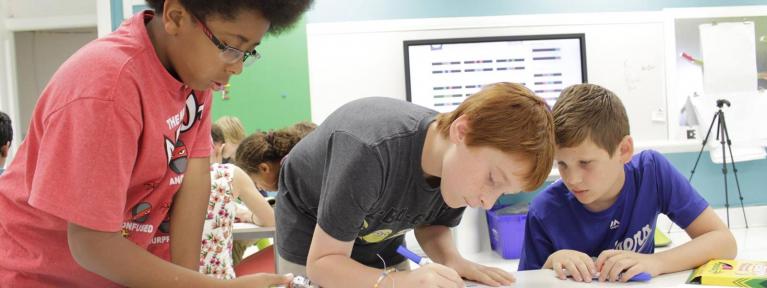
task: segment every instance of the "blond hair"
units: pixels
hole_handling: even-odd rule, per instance
[[[224,116],[220,118],[215,122],[221,127],[224,136],[225,142],[235,144],[239,143],[245,138],[246,134],[245,129],[239,118],[232,116]]]
[[[498,149],[504,152],[518,155],[529,161],[532,167],[526,176],[528,183],[523,187],[524,191],[532,191],[543,183],[550,173],[553,164],[554,150],[554,132],[552,115],[546,102],[521,84],[503,82],[486,86],[481,90],[468,98],[454,111],[438,115],[437,120],[437,127],[444,137],[448,137],[450,126],[458,117],[465,115],[469,121],[469,130],[466,136],[466,144],[470,146],[487,146]]]

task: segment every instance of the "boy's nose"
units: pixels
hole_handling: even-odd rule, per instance
[[[237,62],[227,65],[226,69],[227,73],[231,74],[232,75],[238,75],[242,72],[244,67],[244,63],[241,61],[237,61]]]
[[[487,210],[491,209],[500,195],[500,193],[486,193],[480,196],[480,204],[483,208]]]

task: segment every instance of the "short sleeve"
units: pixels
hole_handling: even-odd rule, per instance
[[[535,216],[535,215],[532,209],[528,213],[525,225],[523,246],[518,267],[518,271],[541,269],[550,255],[555,252],[553,245],[546,233],[541,219]]]
[[[322,182],[321,195],[319,201],[317,222],[323,230],[336,239],[343,241],[352,241],[357,237],[364,220],[373,205],[378,199],[382,190],[383,174],[383,168],[378,154],[369,146],[363,143],[352,135],[344,132],[334,132],[329,141]]]
[[[665,214],[675,223],[684,229],[696,219],[708,206],[707,201],[697,192],[683,175],[671,165],[671,164],[663,155],[650,150],[649,154],[654,163],[655,169],[655,176],[658,181],[659,189],[661,197],[660,201],[661,213]]]
[[[195,143],[190,154],[190,158],[206,158],[210,156],[212,147],[211,128],[211,116],[210,116],[212,108],[212,94],[209,90],[204,92],[194,92],[197,93],[201,93],[202,97],[197,97],[197,99],[202,99],[203,104],[201,107],[202,110],[198,116],[199,123]]]
[[[459,208],[451,208],[443,203],[442,208],[441,206],[440,212],[434,221],[432,221],[431,225],[440,225],[450,227],[454,227],[460,224],[461,219],[465,209],[465,207]]]
[[[52,114],[42,122],[42,129],[35,169],[28,174],[34,175],[31,181],[29,204],[32,206],[70,222],[92,229],[102,231],[118,231],[121,227],[129,183],[137,154],[138,141],[141,129],[140,123],[125,110],[111,101],[91,98],[84,98],[70,103]]]

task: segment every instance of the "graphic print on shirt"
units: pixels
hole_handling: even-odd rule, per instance
[[[616,250],[632,251],[637,253],[642,251],[642,250],[650,240],[650,238],[654,235],[650,224],[647,224],[628,238],[627,236],[624,240],[615,242],[614,246]]]
[[[169,179],[168,186],[181,185],[188,164],[189,152],[185,144],[180,138],[183,133],[190,130],[201,119],[204,106],[197,101],[193,91],[187,97],[183,108],[176,114],[166,119],[167,129],[173,133],[172,139],[166,135],[164,137],[164,149],[167,159],[167,166],[169,170],[173,171],[176,175],[171,174]],[[130,209],[131,213],[128,219],[123,223],[122,234],[125,238],[130,238],[132,232],[144,233],[152,235],[157,234],[152,240],[152,244],[169,243],[169,217],[170,203],[159,203],[141,202]],[[157,223],[160,221],[149,219],[155,217],[164,217],[162,223]],[[166,191],[162,189],[151,189],[158,191]],[[152,207],[153,204],[158,207]]]
[[[377,221],[382,226],[396,226],[392,228],[397,228],[398,225],[392,225],[392,223],[399,222],[405,222],[404,226],[408,228],[397,231],[391,229],[380,227],[375,228],[384,228],[373,231],[366,231],[369,227],[367,219],[364,220],[361,229],[361,233],[359,239],[367,243],[377,243],[403,235],[413,229],[411,228],[425,220],[426,216],[425,214],[408,214],[408,208],[404,208],[400,209],[396,208],[390,208],[387,210],[381,210],[375,213],[371,217],[371,222]]]
[[[179,175],[183,174],[186,170],[188,159],[188,150],[184,143],[179,139],[181,134],[189,130],[195,123],[201,119],[203,110],[203,105],[197,101],[193,91],[187,98],[185,107],[178,113],[165,120],[170,130],[176,128],[175,139],[171,139],[166,136],[164,142],[168,165],[171,170]],[[170,184],[175,185],[180,184],[182,177],[172,179]]]
[[[169,149],[171,151],[167,151],[169,155],[170,159],[168,163],[170,169],[177,174],[181,174],[185,172],[187,164],[187,154],[188,156],[187,148],[184,144],[183,141],[179,140],[174,144],[173,140],[166,137],[165,140],[166,145],[166,149]],[[179,184],[173,182],[177,182],[175,181],[171,178],[172,184]]]
[[[123,222],[122,233],[123,237],[128,237],[131,232],[135,232],[150,233],[154,232],[154,227],[150,224],[143,224],[148,218],[152,211],[152,207],[150,203],[146,202],[142,202],[134,206],[131,210],[131,221]]]
[[[170,214],[168,213],[162,222],[158,227],[158,233],[156,233],[156,236],[152,238],[151,243],[153,245],[160,244],[169,243],[169,238],[170,218]]]
[[[610,230],[614,230],[620,227],[620,221],[616,220],[618,219],[613,219],[610,224]]]

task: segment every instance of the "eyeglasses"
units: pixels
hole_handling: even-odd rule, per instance
[[[238,49],[230,46],[224,43],[216,37],[213,34],[203,22],[198,19],[197,18],[198,24],[199,22],[204,33],[219,50],[221,50],[219,56],[223,62],[230,64],[233,64],[242,59],[243,65],[248,66],[255,62],[257,60],[261,58],[261,55],[255,49],[251,51],[247,52]]]

